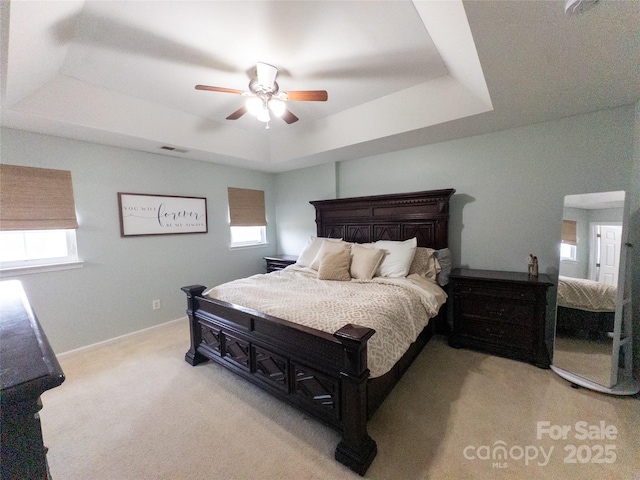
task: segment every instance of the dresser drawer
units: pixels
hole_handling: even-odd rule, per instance
[[[534,346],[533,326],[510,325],[506,323],[463,317],[459,318],[459,336],[466,337],[481,341],[485,341],[505,346],[519,348],[529,350]]]
[[[486,297],[509,299],[532,302],[536,300],[536,292],[530,288],[520,288],[516,285],[506,285],[499,283],[488,283],[482,284],[475,282],[466,282],[456,282],[453,287],[453,294],[458,293],[466,295],[474,295]]]
[[[506,301],[501,301],[494,298],[488,300],[487,298],[472,296],[456,296],[456,303],[459,308],[459,314],[464,317],[484,319],[516,325],[532,325],[534,321],[534,306],[524,303],[517,303]]]

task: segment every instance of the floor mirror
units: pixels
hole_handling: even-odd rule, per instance
[[[632,395],[640,391],[640,385],[634,378],[632,372],[632,327],[630,265],[628,250],[632,247],[628,242],[629,199],[624,191],[617,191],[565,196],[564,200],[561,239],[555,336],[551,369],[574,385],[616,395]]]

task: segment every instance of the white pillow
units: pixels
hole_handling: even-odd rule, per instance
[[[344,250],[350,250],[351,244],[347,242],[343,242],[342,240],[333,241],[335,240],[324,239],[320,248],[313,261],[309,267],[315,270],[318,270],[323,257],[327,253],[336,253],[340,252]]]
[[[340,242],[342,239],[325,238],[321,237],[311,236],[304,247],[300,254],[296,263],[301,266],[305,267],[309,267],[312,263],[325,240],[333,242]]]
[[[375,242],[375,246],[380,249],[385,250],[386,254],[377,272],[377,276],[395,278],[406,277],[411,266],[417,247],[417,238],[413,238],[402,242],[396,241],[379,241]]]
[[[351,248],[352,259],[351,257],[350,273],[351,277],[356,279],[369,280],[374,276],[381,262],[385,255],[384,251],[376,248],[364,246],[360,244],[353,244]]]

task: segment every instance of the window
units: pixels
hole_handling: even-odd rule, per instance
[[[244,246],[262,244],[266,243],[266,227],[262,226],[238,226],[234,227],[230,227],[231,233],[231,246]]]
[[[572,245],[567,243],[562,242],[560,250],[560,259],[567,261],[577,261],[577,256],[576,254],[577,250],[576,245]]]
[[[0,238],[0,270],[14,270],[19,268],[58,265],[78,264],[78,257],[75,232],[78,226],[70,171],[7,165],[0,165]]]
[[[231,247],[237,247],[266,244],[266,221],[264,191],[229,187],[228,192],[230,226],[231,240]]]
[[[577,221],[563,220],[562,223],[560,257],[561,260],[570,261],[577,261]]]
[[[78,261],[75,230],[71,229],[53,230],[11,231],[0,231],[0,268],[5,269],[76,262]]]

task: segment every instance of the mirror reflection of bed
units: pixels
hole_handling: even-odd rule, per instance
[[[625,369],[631,360],[624,357],[631,353],[631,320],[625,322],[623,304],[627,296],[624,290],[625,266],[623,227],[625,216],[625,192],[603,192],[599,193],[566,196],[563,211],[557,305],[556,326],[552,369],[575,385],[579,385],[610,393],[617,393],[628,384],[632,394],[637,384]]]

